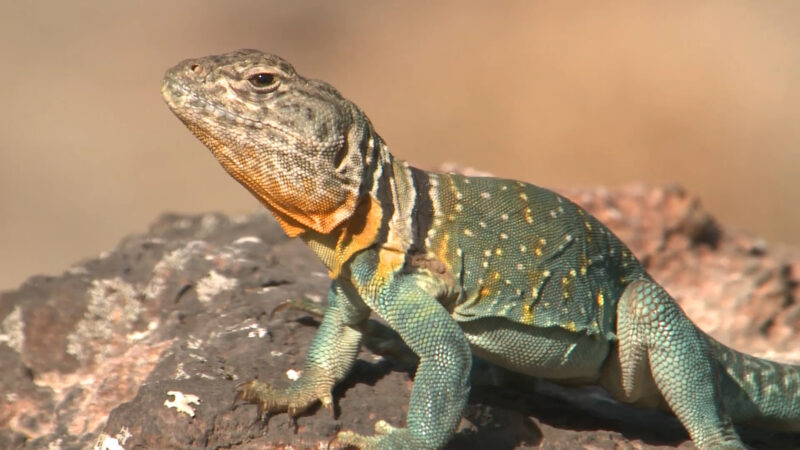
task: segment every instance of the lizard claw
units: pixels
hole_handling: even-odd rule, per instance
[[[327,397],[322,399],[321,398],[322,404],[322,406],[328,410],[332,418],[336,419],[332,397]]]
[[[386,435],[393,431],[397,429],[397,428],[391,425],[387,422],[383,420],[379,420],[374,424],[375,435]]]
[[[343,447],[353,446],[362,449],[403,448],[414,448],[410,441],[407,429],[395,427],[383,420],[379,420],[374,424],[375,436],[366,436],[350,431],[342,431],[338,433],[334,440],[339,445]]]
[[[236,388],[236,393],[233,406],[236,407],[240,401],[257,404],[259,416],[272,412],[279,412],[285,409],[276,398],[276,393],[269,384],[259,381],[256,377],[250,381],[239,384]]]
[[[291,309],[291,310],[295,310],[309,313],[315,316],[320,317],[324,316],[326,307],[322,305],[311,301],[305,298],[300,299],[290,299],[283,302],[271,310],[269,316],[271,320],[276,313]]]
[[[245,398],[246,395],[245,392],[249,387],[257,382],[258,378],[256,377],[248,382],[239,383],[236,387],[236,394],[231,405],[231,409],[234,410],[242,403],[239,402],[245,401],[249,402],[249,399]]]

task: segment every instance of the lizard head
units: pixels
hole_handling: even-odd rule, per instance
[[[377,137],[365,115],[327,83],[300,77],[289,63],[279,57],[254,50],[241,50],[227,54],[187,60],[168,70],[162,83],[162,95],[173,112],[211,151],[223,167],[274,213],[286,232],[293,237],[308,229],[327,234],[353,214],[362,195],[368,165],[373,164]]]

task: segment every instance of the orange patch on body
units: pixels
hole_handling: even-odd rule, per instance
[[[307,211],[308,206],[294,194],[284,195],[286,197],[290,197],[297,202],[293,204],[275,201],[274,196],[269,193],[270,189],[258,185],[258,189],[250,189],[258,198],[276,217],[282,227],[289,237],[295,237],[307,229],[313,230],[322,234],[329,234],[344,221],[354,214],[356,209],[357,196],[351,192],[346,192],[343,202],[324,211]],[[274,190],[280,192],[282,186]]]
[[[377,284],[381,285],[391,278],[393,274],[399,272],[404,266],[406,259],[405,254],[392,249],[382,248],[379,253],[379,261],[375,276]]]
[[[333,233],[336,237],[336,242],[334,246],[335,261],[330,274],[332,278],[337,277],[341,271],[341,267],[357,252],[374,244],[381,226],[383,218],[383,213],[380,203],[370,196],[360,203],[355,211],[346,222]]]
[[[443,233],[441,238],[434,252],[440,261],[448,261],[447,254],[450,237],[449,233]]]

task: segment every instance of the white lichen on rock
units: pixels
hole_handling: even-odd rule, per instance
[[[147,298],[156,298],[161,295],[166,287],[167,280],[172,273],[178,271],[183,271],[186,265],[193,256],[200,256],[206,253],[208,245],[205,241],[197,240],[189,241],[185,246],[172,251],[163,256],[161,260],[153,267],[153,277],[144,290],[144,293]]]
[[[268,329],[262,326],[253,319],[247,319],[244,324],[238,325],[228,329],[221,333],[214,333],[213,337],[218,337],[218,335],[246,332],[248,337],[253,338],[262,338],[268,335],[269,333]]]
[[[93,447],[93,450],[124,450],[124,446],[128,439],[132,436],[128,428],[123,426],[120,431],[115,436],[111,436],[105,433],[101,433],[98,437]]]
[[[191,375],[190,375],[185,371],[183,362],[179,362],[176,367],[173,377],[173,379],[178,380],[186,380],[191,378]]]
[[[238,281],[233,278],[229,278],[221,275],[212,269],[207,276],[200,280],[198,282],[196,286],[197,297],[200,302],[207,303],[215,296],[221,292],[233,289],[238,285]]]
[[[243,236],[243,237],[236,239],[233,244],[236,245],[253,244],[257,244],[262,242],[261,239],[255,236]]]
[[[200,401],[198,396],[189,394],[185,394],[179,391],[168,391],[167,396],[173,396],[173,400],[168,399],[164,401],[164,406],[177,409],[178,411],[186,414],[191,417],[195,417],[195,410],[189,405],[192,404],[199,405]]]
[[[159,320],[155,320],[148,323],[147,329],[143,331],[134,331],[126,335],[126,340],[130,343],[137,342],[145,339],[150,336],[152,332],[158,328],[159,324]]]
[[[0,324],[0,343],[5,343],[17,352],[22,352],[24,344],[24,323],[22,319],[22,312],[20,307],[18,304],[14,309]]]
[[[138,298],[138,292],[132,285],[117,277],[112,279],[95,280],[89,290],[88,295],[87,309],[82,319],[76,326],[75,331],[67,336],[67,353],[74,356],[81,362],[85,362],[94,357],[96,361],[111,355],[119,343],[118,339],[114,339],[115,333],[124,339],[126,334],[132,330],[132,324],[138,319],[143,308]]]

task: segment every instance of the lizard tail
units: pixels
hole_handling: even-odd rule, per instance
[[[709,337],[710,347],[715,360],[722,368],[719,372],[721,392],[726,411],[736,423],[750,424],[776,430],[791,431],[800,431],[800,366],[769,361],[736,351]]]

